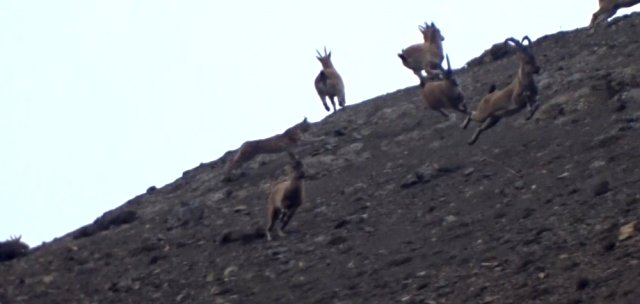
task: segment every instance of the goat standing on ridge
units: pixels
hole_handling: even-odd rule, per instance
[[[599,0],[599,8],[593,15],[589,27],[593,32],[599,23],[603,23],[615,14],[621,8],[628,8],[640,3],[640,0]]]
[[[25,243],[21,241],[21,236],[16,237],[12,237],[6,241],[0,242],[0,262],[7,261],[20,257],[27,255],[29,250],[29,246]]]
[[[302,162],[291,152],[287,152],[292,161],[290,172],[288,179],[273,186],[269,194],[267,201],[267,225],[265,231],[268,241],[272,240],[270,232],[279,219],[282,225],[276,228],[280,236],[285,236],[282,230],[286,227],[298,208],[300,207],[304,200],[304,188],[303,179],[305,174]]]
[[[419,26],[419,29],[423,35],[424,42],[422,43],[412,45],[401,51],[398,56],[402,61],[403,65],[414,72],[414,73],[419,79],[421,86],[427,77],[436,77],[438,72],[443,72],[442,64],[444,57],[442,42],[444,39],[440,31],[432,21],[431,26],[427,23],[423,26]],[[422,72],[424,70],[427,76],[423,76]]]
[[[531,119],[539,106],[537,99],[538,92],[533,75],[539,73],[540,69],[536,62],[535,58],[530,49],[531,45],[531,40],[525,35],[520,42],[512,37],[505,40],[504,44],[513,43],[517,48],[517,54],[520,64],[517,74],[513,81],[506,87],[500,90],[496,90],[495,85],[492,85],[488,93],[479,103],[477,109],[468,115],[462,126],[464,130],[472,119],[481,124],[477,129],[468,143],[470,145],[474,144],[482,132],[496,125],[502,118],[510,116],[520,112],[523,108],[528,107],[529,113],[525,120]],[[526,46],[522,44],[525,40],[528,42]]]
[[[449,115],[441,109],[447,108],[469,115],[467,108],[464,102],[464,96],[455,77],[451,68],[448,55],[446,57],[447,68],[444,72],[442,80],[437,80],[427,81],[421,84],[422,88],[421,92],[422,98],[427,108],[433,110],[437,111],[445,117],[449,117]]]
[[[310,129],[311,125],[305,116],[303,121],[289,128],[282,133],[268,138],[244,142],[234,157],[228,164],[226,170],[226,178],[227,180],[232,170],[240,165],[249,161],[260,154],[273,154],[288,151],[292,148],[305,137],[305,133]]]
[[[324,49],[324,56],[317,51],[317,59],[322,63],[322,69],[319,73],[314,82],[315,88],[323,104],[326,111],[330,112],[330,109],[327,103],[326,98],[328,97],[332,104],[334,112],[338,109],[336,109],[335,99],[337,96],[339,107],[344,107],[346,103],[345,96],[345,90],[342,78],[333,65],[331,59],[331,52],[327,53],[326,46]]]

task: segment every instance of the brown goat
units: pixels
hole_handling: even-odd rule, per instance
[[[432,80],[422,84],[421,96],[427,108],[433,110],[437,111],[445,117],[449,117],[449,115],[441,109],[448,108],[468,115],[467,107],[464,102],[464,96],[455,77],[451,68],[448,55],[446,56],[447,68],[444,72],[442,80]]]
[[[593,15],[589,27],[593,32],[597,25],[604,22],[614,15],[615,15],[618,9],[631,7],[639,3],[640,3],[640,0],[599,0],[599,8]]]
[[[430,26],[427,22],[424,26],[419,26],[419,29],[423,35],[423,43],[415,44],[403,49],[398,55],[404,66],[413,71],[415,75],[419,78],[421,85],[425,81],[426,77],[435,77],[437,73],[443,71],[442,64],[444,58],[442,42],[445,38],[444,37],[434,23],[432,22]],[[421,73],[424,69],[426,76]]]
[[[332,104],[334,112],[336,109],[335,99],[337,96],[339,107],[344,107],[346,103],[345,96],[345,90],[342,78],[333,65],[331,59],[331,52],[327,53],[326,46],[324,50],[324,55],[320,54],[320,52],[316,50],[318,55],[317,58],[322,64],[322,69],[319,73],[314,82],[315,88],[321,100],[326,111],[330,112],[330,109],[327,103],[326,99],[329,98]]]
[[[0,242],[0,262],[7,261],[20,257],[27,255],[29,250],[29,246],[25,243],[21,241],[21,236],[16,237],[12,237],[6,241]]]
[[[292,152],[287,152],[292,161],[290,169],[290,174],[287,180],[279,183],[272,187],[268,196],[267,203],[267,225],[265,231],[268,240],[271,240],[270,232],[279,219],[282,225],[276,228],[280,236],[285,236],[283,231],[293,216],[304,200],[304,188],[303,179],[305,175],[303,164]]]
[[[268,138],[244,142],[239,150],[227,166],[226,171],[226,176],[228,177],[233,169],[249,161],[259,154],[272,154],[284,152],[289,150],[305,137],[304,133],[305,133],[310,129],[311,125],[305,116],[303,121],[289,128],[282,133]]]
[[[479,103],[477,109],[468,115],[462,126],[464,130],[472,119],[481,124],[477,129],[468,143],[470,145],[474,144],[482,132],[496,125],[502,118],[510,116],[520,112],[523,108],[528,107],[529,113],[525,120],[531,119],[538,108],[537,97],[538,92],[533,75],[539,73],[540,69],[536,62],[535,58],[530,49],[531,43],[530,37],[524,36],[520,42],[512,37],[505,40],[504,44],[513,43],[517,49],[517,55],[520,63],[517,75],[511,83],[506,87],[500,90],[496,90],[495,85],[490,88],[488,93]],[[529,42],[526,46],[522,44],[525,41]]]

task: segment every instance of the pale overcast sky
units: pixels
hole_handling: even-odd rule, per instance
[[[315,51],[325,46],[332,51],[334,64],[344,78],[348,105],[416,84],[416,77],[403,66],[396,55],[402,48],[421,41],[418,25],[434,21],[445,37],[444,48],[455,68],[459,67],[492,45],[510,36],[538,38],[543,35],[586,26],[597,7],[597,0],[480,1],[476,0],[438,1],[325,1],[105,0],[0,0],[0,240],[19,234],[32,246],[64,234],[92,221],[106,211],[118,206],[154,185],[160,187],[180,177],[183,171],[213,160],[247,140],[266,137],[278,133],[306,116],[314,122],[327,116],[312,85],[320,67]]]

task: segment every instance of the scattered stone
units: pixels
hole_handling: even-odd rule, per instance
[[[581,291],[585,289],[590,285],[590,281],[588,278],[582,277],[583,278],[579,278],[576,282],[576,289],[577,291]]]
[[[621,227],[619,230],[618,241],[623,241],[628,239],[636,235],[637,233],[637,221],[633,221],[633,222],[627,224]]]
[[[521,190],[525,188],[524,182],[520,180],[514,183],[514,188],[518,190]]]
[[[333,236],[327,243],[328,245],[333,246],[337,246],[347,242],[347,238],[343,236]]]
[[[600,179],[596,179],[589,182],[590,186],[593,196],[599,196],[605,194],[610,191],[609,186],[609,181]]]
[[[238,267],[234,265],[233,265],[226,268],[223,273],[223,277],[225,281],[227,281],[232,278],[233,275],[238,271]]]
[[[150,194],[154,193],[157,189],[156,186],[151,186],[146,190],[146,194]]]
[[[398,256],[400,257],[396,257],[387,262],[387,266],[393,267],[397,267],[408,263],[412,261],[412,257],[410,256]]]
[[[405,189],[421,183],[426,183],[430,182],[435,175],[436,169],[430,164],[425,164],[417,170],[412,174],[406,177],[402,184],[401,183],[401,188]]]
[[[339,229],[344,227],[348,225],[351,222],[347,219],[343,219],[334,225],[334,229]]]
[[[468,168],[462,173],[466,176],[468,176],[474,173],[475,171],[475,169],[473,168]]]
[[[458,218],[456,216],[452,215],[449,215],[444,218],[446,224],[447,223],[451,223],[457,220]]]
[[[247,206],[245,205],[240,205],[236,206],[233,210],[234,213],[243,213],[247,210]]]
[[[107,230],[113,227],[131,223],[137,220],[138,218],[137,212],[133,210],[121,210],[115,209],[105,213],[94,221],[93,223],[85,226],[79,229],[73,233],[73,238],[77,239],[91,236],[99,232]]]

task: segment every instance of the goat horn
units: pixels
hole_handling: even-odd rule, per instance
[[[326,46],[325,45],[324,50],[325,58],[328,54],[327,53]]]
[[[322,57],[322,54],[319,52],[320,51],[316,49],[316,51],[319,59],[320,58]]]
[[[452,72],[449,59],[448,54],[446,55],[447,69],[447,73],[451,73]]]
[[[527,46],[530,46],[532,43],[531,39],[527,36],[524,36],[521,41],[522,45],[524,42],[525,41],[527,41]]]
[[[520,48],[523,48],[523,46],[521,42],[512,37],[508,38],[504,41],[505,45],[509,43],[507,42],[511,42],[515,45]]]

